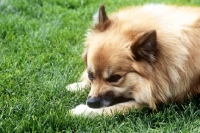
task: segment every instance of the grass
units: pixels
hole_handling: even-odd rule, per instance
[[[200,0],[123,0],[125,1],[113,0],[97,1],[95,0],[1,0],[0,3],[0,68],[0,133],[9,132],[36,132],[40,133],[45,132],[117,132],[170,132],[181,132],[185,133],[190,132],[200,132],[200,113],[198,100],[191,100],[183,104],[183,103],[160,107],[158,111],[153,112],[149,109],[133,110],[129,113],[124,115],[117,114],[109,118],[103,117],[98,117],[92,120],[85,118],[70,116],[67,110],[71,109],[80,103],[84,103],[87,96],[87,91],[75,93],[66,91],[65,86],[70,83],[77,81],[85,66],[80,57],[83,49],[83,44],[84,35],[91,22],[92,16],[95,12],[101,3],[105,4],[109,13],[126,6],[143,4],[144,3],[160,3],[182,5],[200,6]]]

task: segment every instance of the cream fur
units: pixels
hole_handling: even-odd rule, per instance
[[[152,4],[143,6],[124,9],[110,15],[108,20],[102,24],[98,24],[95,20],[95,26],[92,27],[87,34],[85,45],[85,49],[83,57],[87,65],[87,69],[91,69],[95,74],[100,73],[99,78],[93,81],[89,95],[92,96],[97,96],[111,90],[114,90],[116,95],[123,95],[134,98],[136,100],[97,109],[93,109],[89,108],[85,105],[78,106],[72,110],[72,114],[84,114],[85,116],[92,112],[93,116],[101,114],[111,114],[116,111],[125,112],[129,109],[147,106],[156,110],[156,103],[168,103],[172,101],[180,101],[184,99],[197,94],[200,93],[200,8],[190,7],[184,7],[160,5],[154,5]],[[134,56],[129,48],[138,40],[139,36],[151,30],[155,30],[157,34],[157,42],[158,54],[155,58],[155,61],[150,64],[146,62],[139,62],[133,59]],[[111,84],[104,81],[105,77],[100,74],[106,75],[108,68],[113,72],[123,75],[119,82]],[[90,86],[90,82],[87,77],[87,73],[85,70],[81,83],[77,83],[81,88],[85,88],[86,86]],[[77,90],[76,86],[73,84],[68,86],[72,88],[71,90]],[[132,93],[130,96],[128,92]]]

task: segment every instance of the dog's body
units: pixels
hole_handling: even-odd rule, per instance
[[[83,77],[81,82],[69,85],[67,88],[73,90],[80,88],[90,87],[91,83],[91,89],[87,101],[87,105],[80,105],[71,111],[74,114],[94,115],[104,113],[111,114],[116,111],[124,112],[133,107],[138,108],[145,106],[147,106],[155,110],[157,103],[164,103],[165,104],[174,101],[179,101],[194,95],[200,93],[200,8],[182,7],[159,5],[148,5],[140,7],[135,7],[122,10],[107,17],[104,6],[101,6],[98,13],[94,16],[94,24],[87,34],[85,45],[86,47],[83,54],[83,58],[87,66],[87,70],[83,73]]]

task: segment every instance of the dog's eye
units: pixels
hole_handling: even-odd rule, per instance
[[[92,72],[88,72],[88,77],[92,82],[94,78],[94,77]]]
[[[106,80],[109,82],[118,82],[121,77],[120,75],[114,75],[112,76]]]

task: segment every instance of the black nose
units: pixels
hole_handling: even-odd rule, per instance
[[[92,108],[100,108],[100,99],[96,97],[90,98],[92,97],[89,97],[86,102],[87,105]]]

